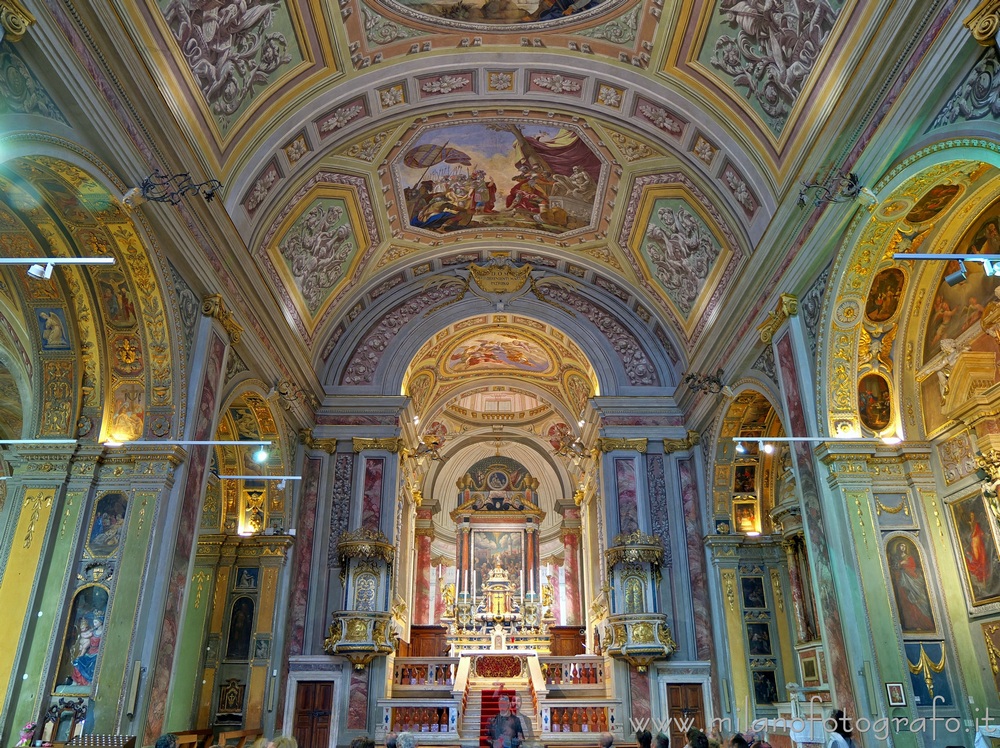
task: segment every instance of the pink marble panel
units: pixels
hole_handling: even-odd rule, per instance
[[[691,581],[692,607],[697,655],[699,660],[711,660],[713,647],[711,636],[710,602],[705,565],[703,536],[701,525],[698,491],[695,482],[691,457],[677,462],[684,515],[689,571]]]
[[[171,677],[178,641],[178,634],[193,544],[197,534],[197,527],[210,446],[192,446],[189,456],[173,559],[168,574],[167,591],[157,657],[154,667],[143,744],[148,745],[154,743],[161,733],[168,701]],[[198,441],[212,439],[226,344],[219,334],[213,333],[209,345],[209,351],[192,439]]]
[[[830,659],[831,683],[838,707],[850,714],[857,714],[854,696],[850,686],[852,680],[834,582],[830,553],[819,497],[817,481],[814,472],[810,445],[796,442],[793,451],[796,462],[802,499],[803,523],[808,536],[811,559],[817,585],[817,593],[822,610],[824,637]],[[779,373],[787,407],[791,434],[800,436],[807,434],[805,414],[798,385],[797,370],[789,334],[786,332],[776,343]]]
[[[615,458],[615,469],[619,523],[619,532],[626,534],[633,533],[639,529],[636,487],[636,466],[634,458]]]
[[[312,553],[322,460],[315,458],[306,458],[303,473],[303,483],[302,498],[296,524],[297,530],[296,543],[292,552],[294,557],[289,622],[290,628],[288,649],[291,655],[301,655],[304,650],[304,632],[309,582],[312,563]]]
[[[632,720],[649,720],[651,716],[651,702],[650,679],[649,673],[640,673],[634,665],[629,665],[629,678],[631,713]]]
[[[349,687],[350,691],[347,720],[347,728],[353,730],[367,730],[368,715],[369,669],[360,671],[352,669]]]
[[[385,462],[384,458],[366,458],[365,462],[361,526],[367,529],[378,530],[380,526],[383,479]]]

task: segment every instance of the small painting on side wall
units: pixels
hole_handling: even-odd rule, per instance
[[[755,703],[759,705],[767,705],[775,703],[779,700],[776,681],[775,671],[771,670],[765,671],[753,671],[753,686]]]
[[[858,405],[860,419],[865,427],[876,433],[885,430],[891,422],[891,392],[889,384],[885,377],[879,374],[867,374],[858,381]]]
[[[768,656],[772,655],[772,648],[769,627],[768,623],[747,623],[747,629],[748,651],[751,656]]]
[[[109,597],[107,589],[100,585],[89,585],[81,588],[76,594],[71,607],[59,670],[57,674],[55,692],[59,694],[90,694],[97,676],[98,659],[102,649],[105,619]]]
[[[767,606],[764,589],[763,577],[741,577],[742,600],[744,609],[765,609]]]
[[[885,683],[887,695],[888,705],[891,707],[906,707],[906,698],[903,683]]]

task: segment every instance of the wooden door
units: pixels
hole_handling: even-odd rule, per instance
[[[321,682],[301,681],[297,686],[293,728],[293,733],[300,748],[329,748],[333,701],[333,682]]]
[[[686,726],[695,727],[702,730],[706,729],[702,688],[702,684],[667,684],[667,697],[669,708],[670,730],[670,746],[682,746],[687,743]]]

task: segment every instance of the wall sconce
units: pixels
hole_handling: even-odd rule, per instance
[[[122,196],[122,202],[130,209],[148,201],[162,202],[174,205],[179,203],[182,197],[190,193],[201,194],[207,202],[211,202],[218,190],[222,189],[222,183],[216,179],[210,179],[196,184],[189,173],[181,173],[168,176],[156,171],[144,179],[140,185],[129,190]]]
[[[859,176],[854,172],[850,172],[846,175],[840,172],[821,182],[803,182],[798,197],[798,203],[800,207],[806,206],[810,201],[808,192],[814,190],[811,202],[818,207],[826,204],[848,202],[858,199],[868,207],[872,207],[878,203],[878,196],[870,189],[862,185]]]

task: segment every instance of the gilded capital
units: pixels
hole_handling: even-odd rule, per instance
[[[630,439],[626,438],[601,438],[597,440],[597,447],[600,451],[605,453],[619,450],[634,451],[645,453],[647,450],[647,439],[643,437]]]
[[[0,40],[6,39],[12,42],[17,42],[24,36],[28,27],[36,22],[35,18],[28,10],[20,0],[0,0],[0,27],[2,31],[0,35]]]
[[[998,33],[1000,33],[1000,0],[983,0],[963,22],[977,42],[983,46],[991,46],[998,43]]]
[[[796,296],[789,294],[781,294],[778,304],[775,310],[768,313],[768,318],[757,328],[760,334],[761,343],[769,344],[777,331],[787,319],[798,314],[798,300]]]
[[[689,430],[685,438],[672,440],[666,439],[663,442],[664,452],[668,454],[674,452],[685,451],[700,443],[700,434],[696,431]]]
[[[232,311],[226,309],[222,296],[218,294],[214,294],[205,297],[203,300],[202,315],[217,318],[229,336],[232,344],[239,343],[243,328],[236,322],[235,315]]]
[[[352,441],[354,453],[359,453],[368,450],[384,450],[393,453],[399,452],[404,446],[404,440],[398,437],[376,438],[370,438],[354,437]]]
[[[330,454],[335,453],[337,448],[337,440],[334,438],[315,438],[311,429],[302,429],[299,434],[301,441],[307,448],[325,451]]]

